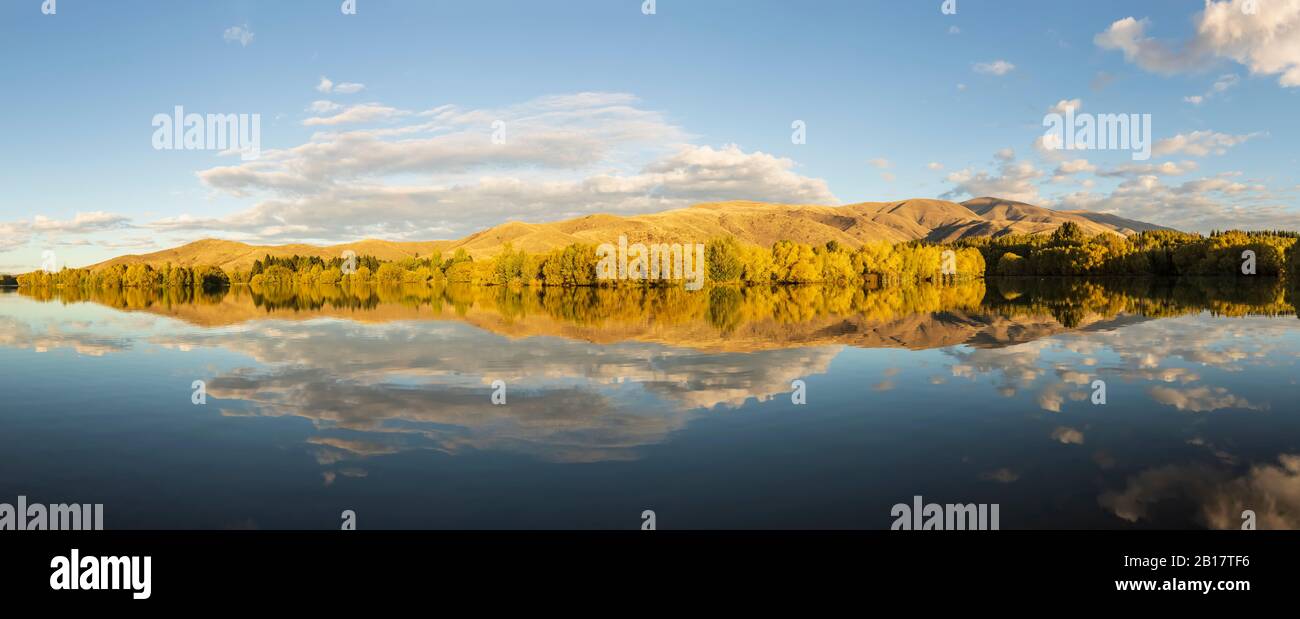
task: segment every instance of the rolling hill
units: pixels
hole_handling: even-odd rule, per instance
[[[741,201],[706,203],[658,213],[628,216],[597,214],[551,223],[506,222],[457,240],[407,242],[372,240],[329,246],[299,244],[261,246],[226,240],[206,239],[154,253],[122,256],[91,266],[96,269],[118,264],[146,263],[157,267],[167,263],[180,266],[215,265],[228,269],[249,268],[255,260],[264,256],[318,255],[324,258],[336,258],[347,250],[389,261],[440,253],[444,255],[462,248],[475,258],[493,257],[507,244],[536,253],[579,242],[596,244],[615,241],[623,234],[632,242],[698,242],[729,235],[747,243],[768,246],[782,239],[817,245],[832,240],[851,248],[873,241],[900,242],[914,240],[945,242],[971,237],[1016,234],[1048,234],[1067,221],[1076,223],[1090,234],[1108,232],[1126,235],[1165,227],[1089,211],[1057,211],[1020,202],[984,197],[960,203],[933,199],[915,199],[893,202],[866,202],[841,206],[791,205]]]

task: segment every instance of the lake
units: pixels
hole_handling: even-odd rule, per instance
[[[642,511],[653,510],[658,528],[890,528],[892,505],[913,502],[997,504],[1002,529],[1240,528],[1242,510],[1255,510],[1260,529],[1300,526],[1300,410],[1296,363],[1300,340],[1295,294],[1279,281],[1239,279],[1208,280],[1007,279],[883,290],[844,288],[569,289],[451,288],[259,291],[240,286],[223,293],[120,291],[5,291],[0,297],[0,502],[103,503],[106,529],[338,529],[343,510],[355,511],[358,528],[640,528]]]

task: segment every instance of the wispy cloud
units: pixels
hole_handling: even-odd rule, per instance
[[[354,94],[360,92],[365,89],[365,84],[348,82],[336,83],[324,76],[322,76],[315,89],[321,93]]]
[[[255,36],[253,32],[249,29],[248,24],[240,26],[233,26],[226,29],[223,33],[223,40],[227,42],[236,42],[246,48],[253,40]]]
[[[976,63],[972,69],[977,73],[999,76],[1003,76],[1011,72],[1016,68],[1014,64],[1004,60],[994,60],[996,61]]]
[[[252,208],[221,218],[175,216],[151,222],[151,228],[169,230],[215,230],[260,239],[338,240],[366,236],[397,238],[430,238],[460,235],[507,219],[550,220],[596,212],[635,213],[674,208],[711,200],[748,199],[800,203],[838,203],[825,181],[800,175],[793,160],[732,145],[711,146],[691,143],[692,136],[654,111],[643,109],[635,97],[622,93],[579,93],[541,97],[496,109],[467,109],[448,104],[425,110],[404,110],[376,103],[340,107],[328,102],[313,102],[309,110],[333,115],[309,117],[303,124],[324,128],[357,127],[318,133],[307,142],[287,149],[265,151],[259,160],[200,171],[201,182],[219,193],[259,200]],[[504,127],[504,140],[494,140],[494,125]]]

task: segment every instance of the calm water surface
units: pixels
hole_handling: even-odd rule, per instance
[[[4,292],[0,303],[0,501],[104,503],[107,528],[338,528],[340,511],[355,510],[360,528],[637,528],[642,510],[654,509],[660,528],[889,528],[891,506],[921,494],[927,502],[1000,503],[1001,528],[1237,528],[1243,508],[1257,511],[1260,528],[1300,527],[1300,400],[1296,363],[1300,340],[1294,293],[1278,282],[1173,281],[994,280],[942,288],[872,291],[815,288],[681,291],[452,289],[255,291],[240,287],[225,294]],[[806,381],[807,404],[790,402],[794,380]],[[207,404],[191,403],[195,380],[207,382]],[[506,381],[506,405],[490,402],[495,380]],[[1093,380],[1106,382],[1106,404],[1092,404]]]

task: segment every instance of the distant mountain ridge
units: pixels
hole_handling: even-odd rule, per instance
[[[818,245],[834,240],[851,249],[872,241],[902,242],[916,240],[948,242],[964,238],[1016,234],[1048,234],[1069,220],[1090,234],[1109,232],[1123,235],[1170,228],[1090,211],[1057,211],[1025,203],[984,196],[960,203],[934,199],[912,199],[894,202],[865,202],[841,206],[791,205],[743,201],[704,203],[681,209],[631,216],[596,214],[550,223],[507,222],[456,240],[402,242],[370,240],[327,246],[300,244],[261,246],[226,240],[205,239],[174,248],[141,255],[125,255],[91,266],[94,270],[118,264],[176,265],[181,266],[214,265],[228,269],[248,269],[254,261],[268,255],[283,257],[297,255],[335,258],[348,250],[386,260],[400,260],[465,249],[474,258],[494,257],[506,244],[536,254],[575,243],[614,243],[623,234],[632,242],[704,242],[724,235],[765,247],[783,239]]]

